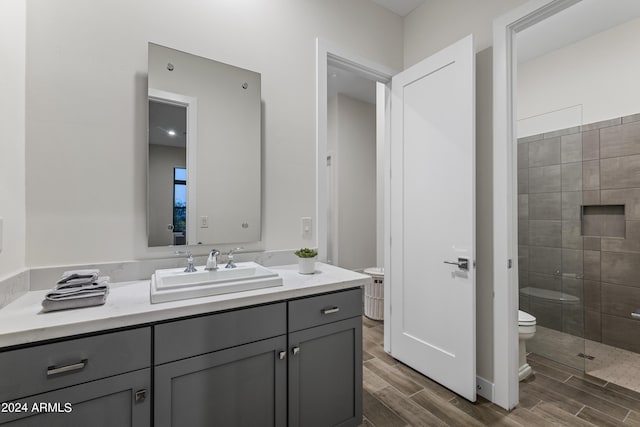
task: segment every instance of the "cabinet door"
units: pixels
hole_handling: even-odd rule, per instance
[[[154,422],[156,426],[194,427],[203,426],[229,427],[286,426],[286,335],[273,338],[157,366],[154,375]]]
[[[309,427],[346,426],[358,426],[362,421],[362,325],[361,316],[296,332],[289,335],[289,425]]]
[[[82,427],[86,426],[99,427],[137,427],[150,426],[150,368],[115,376],[29,397],[8,403],[0,403],[0,425],[15,427]],[[18,408],[26,411],[17,413]]]

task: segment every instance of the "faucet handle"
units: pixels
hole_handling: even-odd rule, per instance
[[[234,268],[237,266],[234,262],[234,252],[244,249],[243,247],[239,247],[232,249],[228,252],[227,257],[227,261],[228,259],[226,266],[224,267],[228,269],[230,268]]]

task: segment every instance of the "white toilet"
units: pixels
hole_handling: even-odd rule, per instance
[[[534,336],[536,329],[536,318],[533,316],[523,311],[519,310],[518,313],[519,335],[519,380],[521,381],[528,377],[532,373],[532,369],[526,360],[526,347],[525,342]]]

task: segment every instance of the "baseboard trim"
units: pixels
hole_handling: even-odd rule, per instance
[[[479,376],[476,377],[477,391],[477,395],[481,396],[492,402],[494,397],[494,384],[491,382]]]

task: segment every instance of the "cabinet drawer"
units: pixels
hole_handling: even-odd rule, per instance
[[[211,352],[251,342],[286,334],[286,303],[279,303],[228,312],[172,322],[155,326],[154,338],[155,360],[156,365]]]
[[[140,328],[133,330],[118,332],[42,345],[0,353],[0,402],[44,392],[123,373],[148,367],[150,366],[151,333],[149,328]]]
[[[357,288],[350,290],[327,294],[291,301],[289,303],[289,331],[291,332],[358,316],[362,315],[362,288]]]

